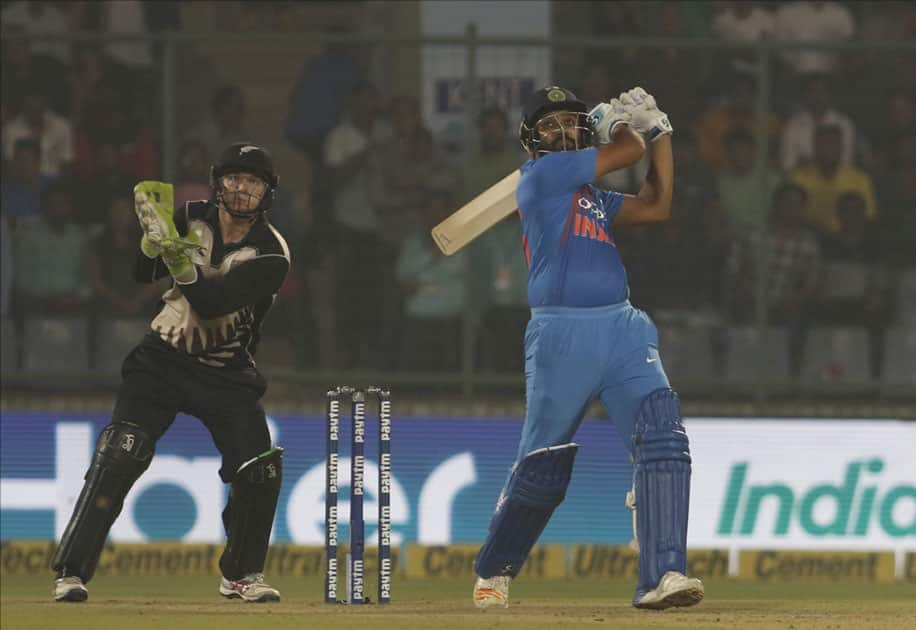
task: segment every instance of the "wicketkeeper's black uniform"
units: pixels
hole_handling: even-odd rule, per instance
[[[262,571],[281,482],[281,449],[271,447],[264,411],[259,401],[267,386],[254,361],[262,323],[289,269],[290,259],[286,242],[260,211],[244,240],[227,245],[222,242],[217,206],[210,202],[191,202],[176,211],[176,224],[202,229],[201,246],[190,256],[197,268],[197,278],[192,284],[175,284],[164,294],[162,308],[151,322],[151,330],[126,359],[122,368],[123,381],[118,394],[111,424],[102,431],[86,481],[52,564],[59,576],[78,576],[85,582],[92,578],[107,535],[131,486],[149,466],[157,442],[181,411],[196,416],[207,426],[222,457],[221,478],[232,487],[223,518],[228,541],[219,563],[224,577],[231,580]],[[140,253],[135,271],[137,281],[150,282],[170,274],[160,258],[151,259]]]

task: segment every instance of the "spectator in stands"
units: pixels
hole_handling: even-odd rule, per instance
[[[756,294],[758,282],[765,282],[766,304],[770,323],[785,326],[788,330],[791,373],[794,378],[800,373],[804,335],[818,282],[821,259],[820,247],[814,235],[807,230],[802,220],[805,213],[806,194],[803,188],[793,184],[785,184],[774,195],[766,231],[762,239],[759,231],[750,232],[734,242],[727,264],[725,303],[727,316],[735,323],[748,324],[756,320]],[[761,275],[758,263],[761,259],[761,248],[765,248],[767,267]]]
[[[37,140],[30,138],[20,138],[15,144],[8,176],[2,177],[2,202],[0,202],[0,210],[6,216],[12,225],[23,219],[38,217],[42,208],[42,198],[53,178],[43,175],[40,171],[41,148]]]
[[[864,4],[853,4],[859,25],[857,36],[866,44],[878,44],[878,46],[858,48],[839,52],[842,61],[836,73],[835,85],[853,88],[837,90],[838,105],[855,121],[859,135],[873,142],[878,153],[888,127],[887,114],[877,115],[875,95],[881,95],[880,103],[897,102],[896,94],[910,95],[916,92],[916,74],[912,71],[916,64],[916,51],[882,47],[883,44],[916,40],[916,3],[897,1],[874,0]],[[878,164],[863,164],[874,176],[884,166],[877,154]]]
[[[716,5],[717,9],[712,19],[711,31],[717,38],[724,41],[751,44],[763,40],[772,38],[775,27],[775,15],[764,3],[747,0],[710,3]],[[756,74],[759,54],[753,48],[744,49],[722,49],[711,51],[712,61],[712,69],[708,73],[707,83],[711,93],[718,93],[724,86],[719,85],[727,78],[739,74]],[[771,99],[773,91],[771,86]]]
[[[26,67],[30,76],[21,78],[39,82],[51,106],[58,114],[66,115],[68,70],[72,61],[71,56],[70,43],[64,40],[36,40],[25,42],[28,60]],[[4,33],[10,32],[21,33],[28,35],[51,34],[64,34],[70,31],[66,14],[61,11],[57,3],[36,1],[6,2],[0,16]],[[5,75],[8,68],[4,65],[3,70]],[[18,90],[25,83],[19,83]],[[15,90],[18,84],[13,84]]]
[[[783,169],[788,171],[811,162],[814,156],[814,140],[816,128],[823,125],[837,126],[841,132],[840,164],[848,164],[853,163],[856,149],[856,131],[851,119],[834,108],[829,77],[822,74],[806,76],[801,109],[788,118],[783,129],[780,145],[780,161]]]
[[[374,307],[382,298],[381,287],[373,274],[366,274],[367,269],[378,269],[386,264],[385,244],[379,236],[379,218],[369,190],[372,169],[377,165],[370,156],[390,144],[392,132],[389,125],[380,117],[379,94],[374,85],[362,82],[353,90],[344,118],[327,135],[324,147],[324,168],[332,191],[335,244],[333,248],[336,268],[337,341],[342,353],[343,366],[347,368],[377,366],[378,352],[377,344],[382,335],[379,325],[379,311]]]
[[[695,217],[702,216],[715,196],[716,176],[706,163],[697,157],[697,142],[691,130],[687,129],[679,134],[678,141],[673,147],[675,163],[678,164],[674,177],[673,206],[690,216]]]
[[[364,74],[359,62],[359,52],[352,47],[340,42],[327,43],[320,55],[308,59],[290,95],[290,111],[286,129],[287,138],[308,157],[316,163],[320,164],[325,135],[334,127],[354,88],[364,81]],[[344,36],[353,32],[354,26],[347,24],[335,24],[328,29],[328,35]]]
[[[640,48],[637,53],[634,66],[637,70],[636,84],[645,86],[659,101],[665,103],[669,115],[679,120],[696,121],[705,104],[703,98],[704,90],[698,88],[698,78],[705,74],[701,50],[654,45]],[[646,27],[643,33],[650,37],[677,38],[702,37],[696,16],[703,14],[703,3],[687,2],[664,2],[651,5],[640,3],[640,7],[646,14]],[[671,68],[678,68],[672,73]]]
[[[116,36],[120,35],[141,36],[146,35],[147,31],[144,3],[139,0],[119,0],[115,2],[104,3],[101,17],[102,29],[107,34]],[[105,46],[106,53],[112,60],[126,68],[130,74],[136,77],[138,72],[143,76],[147,76],[152,68],[153,60],[149,44],[142,41],[112,41]]]
[[[644,305],[654,316],[666,313],[677,318],[688,313],[694,321],[697,316],[719,319],[724,270],[731,238],[730,229],[718,197],[716,176],[704,162],[696,158],[696,145],[692,133],[685,131],[673,146],[675,163],[679,165],[674,176],[672,207],[679,209],[668,223],[619,232],[616,237],[627,271],[632,289],[639,292],[634,301]]]
[[[374,155],[373,181],[370,186],[370,194],[380,217],[380,233],[388,242],[399,243],[403,236],[405,228],[410,224],[416,224],[425,213],[426,194],[428,190],[454,191],[457,184],[456,168],[448,162],[447,156],[435,142],[431,133],[423,124],[417,99],[409,96],[402,96],[394,99],[390,108],[390,117],[394,136],[388,147]]]
[[[822,239],[823,270],[818,292],[818,299],[813,318],[820,325],[864,326],[868,331],[870,343],[869,365],[872,378],[879,378],[883,358],[884,334],[892,316],[893,288],[883,252],[886,241],[878,226],[866,220],[866,201],[858,192],[847,192],[838,198],[837,215],[840,227],[838,233],[825,235]]]
[[[290,94],[290,108],[285,131],[286,139],[307,158],[311,167],[313,183],[311,205],[316,210],[315,223],[319,232],[327,229],[332,222],[330,210],[330,191],[323,170],[323,152],[325,137],[337,123],[355,87],[365,81],[365,74],[360,57],[363,51],[338,41],[327,44],[321,53],[308,59]],[[328,35],[343,36],[351,33],[356,29],[351,23],[334,24],[328,30]]]
[[[13,26],[19,27],[25,34],[34,35],[63,34],[67,32],[67,16],[59,10],[55,3],[31,1],[17,1],[6,4],[0,14],[0,19],[4,27]],[[70,52],[68,42],[61,40],[44,40],[30,43],[30,54],[34,56],[46,56],[52,58],[65,67],[70,61]]]
[[[178,170],[174,193],[175,208],[180,208],[186,201],[209,199],[211,194],[209,179],[210,162],[207,156],[207,150],[203,144],[193,141],[188,141],[183,143],[179,149],[177,163]]]
[[[2,121],[4,125],[21,111],[22,103],[24,96],[22,87],[35,83],[39,77],[33,65],[29,52],[29,44],[27,40],[12,36],[24,34],[24,30],[17,26],[8,26],[5,22],[2,27],[3,36],[0,40],[0,66],[3,70],[0,74],[0,97],[6,114]]]
[[[747,129],[739,127],[731,130],[725,137],[727,162],[719,174],[717,185],[719,199],[726,217],[734,233],[741,233],[762,226],[766,222],[771,198],[782,183],[782,174],[766,164],[757,164],[756,155],[756,143],[753,134]]]
[[[707,110],[696,125],[695,136],[697,140],[699,156],[716,171],[724,165],[726,154],[724,138],[729,131],[738,127],[754,130],[759,123],[765,125],[769,135],[769,146],[775,156],[779,141],[780,121],[776,114],[755,112],[756,80],[749,74],[735,74],[732,86],[732,94],[726,103]]]
[[[790,175],[793,182],[805,190],[808,202],[805,216],[810,225],[820,232],[835,233],[839,230],[839,221],[836,215],[837,201],[840,195],[845,192],[858,192],[865,200],[867,218],[871,221],[877,217],[877,208],[872,181],[869,175],[854,165],[841,163],[843,133],[840,127],[829,125],[817,127],[815,134],[814,162],[797,168]]]
[[[729,42],[752,43],[765,39],[770,39],[775,29],[775,17],[771,11],[760,3],[751,1],[733,1],[719,3],[719,8],[713,18],[712,31],[718,38]],[[756,63],[754,51],[729,51],[729,70],[733,72],[749,72],[754,71]]]
[[[73,69],[69,77],[69,91],[70,101],[69,106],[71,119],[78,122],[90,119],[93,114],[90,110],[95,105],[98,91],[108,85],[117,84],[119,76],[111,61],[104,54],[99,46],[91,43],[76,46]]]
[[[888,100],[888,107],[885,115],[872,115],[876,124],[873,137],[878,166],[881,172],[896,170],[900,158],[898,145],[900,138],[913,133],[916,128],[916,110],[913,94],[900,90],[895,90]]]
[[[184,137],[185,142],[196,142],[203,145],[207,152],[207,161],[214,162],[224,147],[236,142],[255,140],[248,132],[245,120],[246,116],[246,103],[243,92],[239,86],[234,84],[227,84],[218,88],[211,97],[211,116],[190,130]]]
[[[612,73],[613,62],[608,60],[608,55],[605,53],[588,60],[580,72],[582,77],[580,84],[576,92],[585,103],[591,105],[610,100],[608,95],[619,93],[620,78]]]
[[[60,182],[56,182],[46,190],[44,210],[37,220],[23,223],[17,227],[14,245],[15,271],[14,285],[15,289],[14,307],[20,316],[38,315],[54,316],[77,315],[84,311],[92,291],[87,283],[86,264],[88,233],[75,222],[72,196],[68,187]]]
[[[142,234],[136,219],[133,194],[120,194],[112,197],[109,203],[109,221],[102,232],[92,241],[87,258],[87,265],[94,293],[93,308],[97,314],[113,318],[138,316],[148,317],[159,298],[168,286],[164,279],[152,284],[139,284],[134,280],[133,271],[137,256],[137,248]]]
[[[580,37],[584,34],[597,38],[628,37],[645,31],[640,20],[640,3],[632,0],[621,0],[613,2],[584,2],[563,1],[551,3],[551,23],[553,35],[561,37]],[[587,76],[594,63],[605,65],[615,84],[614,94],[618,93],[621,85],[635,85],[637,71],[636,58],[638,51],[637,47],[616,48],[612,51],[589,49],[577,46],[555,48],[550,51],[554,76],[574,77]],[[589,83],[586,79],[575,92],[582,96],[587,104],[609,99],[607,93],[602,95],[595,102],[584,97]]]
[[[457,188],[456,167],[451,164],[422,121],[417,100],[412,97],[402,96],[394,99],[389,111],[394,137],[383,150],[374,152],[369,185],[370,199],[379,217],[379,234],[383,243],[383,263],[378,279],[379,289],[384,295],[381,307],[381,327],[388,333],[382,341],[385,346],[380,352],[383,358],[397,356],[398,330],[402,322],[402,296],[393,271],[406,235],[415,231],[418,224],[425,224],[427,194],[431,191],[452,192]]]
[[[77,151],[77,173],[83,180],[104,175],[102,169],[107,167],[101,156],[102,151],[115,148],[115,173],[137,180],[144,179],[157,179],[159,175],[159,148],[154,131],[137,120],[130,107],[128,96],[109,81],[98,88],[78,130]]]
[[[68,173],[74,160],[74,142],[72,126],[68,120],[48,109],[48,99],[43,89],[37,84],[31,84],[27,89],[20,114],[4,125],[2,132],[5,159],[11,159],[16,142],[23,138],[33,138],[39,142],[41,149],[41,159],[40,170],[43,175],[55,177]]]
[[[638,240],[629,239],[626,243],[627,260],[637,259],[631,285],[637,287],[639,303],[655,317],[664,312],[671,315],[716,311],[721,286],[722,272],[727,254],[724,241],[720,238],[707,238],[707,228],[714,228],[713,220],[718,214],[713,200],[708,200],[709,221],[702,215],[694,217],[683,212],[673,213],[671,219],[663,224],[638,229],[642,234]],[[636,279],[640,279],[644,282],[638,285]],[[701,248],[696,243],[704,243]]]
[[[916,238],[916,179],[916,124],[906,130],[901,130],[888,153],[888,166],[879,172],[878,186],[882,207],[879,222],[883,229],[885,251],[889,261],[898,266],[915,266],[913,260],[913,249]]]
[[[527,302],[527,264],[521,248],[521,233],[517,216],[513,214],[487,231],[472,247],[469,262],[473,267],[470,277],[471,284],[468,299],[475,311],[480,310],[482,319],[478,344],[482,367],[489,370],[510,371],[523,368],[522,344],[524,329],[530,314]],[[478,120],[478,149],[465,173],[462,199],[459,205],[470,200],[519,167],[525,158],[509,134],[509,122],[505,112],[497,107],[482,111]],[[591,67],[607,70],[605,66],[599,64]]]
[[[396,275],[405,295],[403,330],[400,357],[400,367],[410,370],[444,370],[457,371],[460,365],[461,319],[466,293],[466,261],[463,251],[448,257],[441,255],[430,238],[429,231],[453,211],[448,193],[441,191],[432,191],[424,198],[422,223],[414,224],[404,239],[397,258]]]
[[[478,119],[478,147],[471,159],[463,181],[462,204],[467,202],[518,168],[526,160],[516,139],[509,135],[509,121],[506,112],[498,108],[489,108],[481,112]]]
[[[521,228],[518,215],[514,213],[492,227],[468,248],[468,262],[471,266],[470,288],[474,293],[467,298],[476,312],[481,312],[477,348],[481,366],[484,370],[509,372],[524,368],[523,338],[530,313],[527,297],[528,266],[521,242]]]
[[[779,4],[776,13],[774,37],[778,40],[788,42],[832,43],[851,39],[855,32],[855,22],[851,12],[844,3],[824,1],[797,0]],[[813,49],[786,49],[779,52],[786,67],[792,72],[802,75],[821,73],[831,73],[836,70],[837,58],[836,53]]]
[[[80,224],[87,227],[94,234],[100,232],[109,221],[109,201],[112,196],[130,193],[138,180],[150,178],[128,174],[121,171],[128,165],[122,164],[121,146],[118,141],[105,137],[99,137],[92,147],[93,164],[91,171],[79,168],[88,174],[74,182],[74,192],[77,210],[75,220]],[[79,149],[77,154],[83,154],[83,150]],[[77,146],[85,147],[82,141]]]

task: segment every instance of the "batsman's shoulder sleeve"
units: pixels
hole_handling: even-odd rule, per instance
[[[597,151],[594,147],[577,151],[565,151],[549,153],[534,161],[528,174],[538,195],[549,196],[572,193],[589,183],[594,179]]]

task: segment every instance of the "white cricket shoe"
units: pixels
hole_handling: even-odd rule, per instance
[[[696,578],[690,578],[681,573],[674,571],[668,571],[662,577],[657,587],[633,602],[635,608],[655,609],[659,610],[674,607],[686,607],[695,605],[703,599],[705,591],[702,581]]]
[[[88,600],[88,591],[81,578],[74,576],[66,576],[55,580],[54,585],[54,600],[58,602],[82,602]]]
[[[508,607],[508,603],[509,585],[512,578],[508,576],[495,576],[490,578],[484,578],[478,577],[474,587],[473,596],[475,606],[482,609],[493,607]]]
[[[222,576],[219,590],[220,594],[229,599],[241,599],[247,602],[277,602],[281,599],[279,591],[265,582],[263,573],[253,573],[233,582]]]

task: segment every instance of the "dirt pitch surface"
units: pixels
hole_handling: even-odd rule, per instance
[[[163,629],[252,630],[333,629],[337,628],[414,630],[578,628],[727,629],[735,628],[774,629],[893,629],[916,628],[916,583],[901,583],[885,585],[840,583],[806,584],[802,582],[767,584],[731,581],[708,582],[706,599],[695,608],[660,611],[637,611],[630,606],[631,584],[615,581],[533,581],[514,583],[508,609],[477,611],[470,602],[471,584],[465,580],[395,580],[393,591],[394,603],[384,608],[376,605],[357,607],[325,605],[320,601],[322,584],[318,580],[289,578],[273,581],[285,598],[280,604],[247,604],[218,597],[216,579],[196,577],[101,577],[90,583],[90,601],[78,604],[51,602],[51,577],[3,575],[0,584],[0,627],[4,630],[142,630]]]

